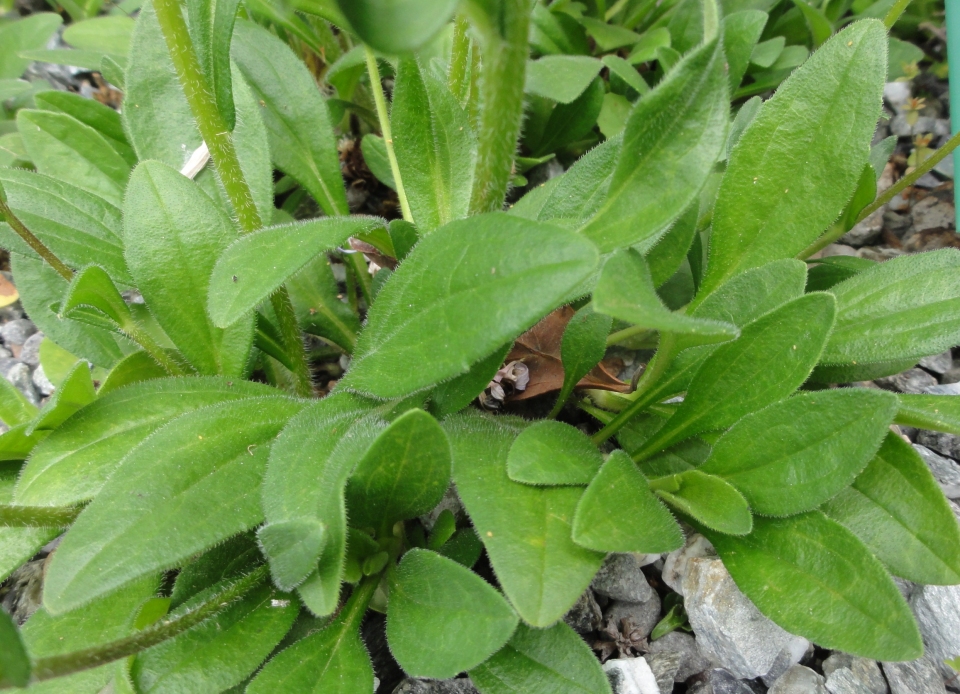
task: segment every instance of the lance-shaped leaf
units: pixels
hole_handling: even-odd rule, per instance
[[[391,652],[404,670],[411,675],[441,679],[453,677],[459,672],[475,667],[499,650],[510,638],[519,621],[513,610],[501,594],[481,577],[452,560],[427,550],[413,549],[405,554],[396,572],[390,575],[390,590],[386,630]]]
[[[110,370],[102,381],[97,393],[99,398],[122,387],[147,380],[162,378],[168,374],[158,365],[149,354],[141,350],[132,353],[120,361]]]
[[[231,325],[266,299],[289,278],[315,257],[344,243],[351,236],[371,231],[384,224],[381,219],[370,217],[353,216],[338,218],[330,217],[275,226],[243,236],[227,248],[217,260],[210,277],[209,311],[214,323],[219,326]]]
[[[348,303],[341,300],[342,295],[339,290],[328,259],[325,255],[321,254],[306,264],[303,268],[288,279],[285,284],[295,310],[298,322],[304,331],[324,338],[343,348],[348,353],[352,352],[360,327],[360,320]]]
[[[18,130],[28,154],[40,173],[66,180],[115,204],[119,204],[130,173],[130,166],[97,131],[66,114],[46,111],[22,110],[17,113]]]
[[[687,54],[653,91],[642,98],[631,113],[627,122],[620,154],[605,200],[594,216],[582,229],[582,233],[597,244],[603,252],[636,244],[652,237],[678,218],[699,193],[715,163],[722,154],[728,119],[729,105],[722,47],[716,39]],[[669,186],[663,186],[664,179],[671,182]]]
[[[751,56],[767,22],[769,16],[763,11],[751,9],[727,14],[723,20],[723,39],[724,51],[728,65],[728,82],[731,93],[738,88],[751,61]]]
[[[13,79],[21,77],[31,61],[19,55],[20,51],[43,48],[64,21],[59,15],[53,12],[40,12],[5,24],[0,29],[0,43],[5,47],[0,56],[0,79]]]
[[[467,372],[472,365],[524,331],[561,302],[593,272],[597,262],[597,251],[586,239],[561,229],[499,213],[492,213],[453,222],[423,238],[381,289],[359,340],[350,369],[340,386],[383,398],[401,397]],[[409,364],[430,363],[430,368],[410,369]]]
[[[953,395],[923,395],[899,394],[899,409],[895,419],[895,423],[914,427],[939,431],[960,435],[960,398]]]
[[[137,163],[137,158],[124,133],[120,114],[115,110],[93,99],[69,92],[56,90],[50,90],[36,95],[34,100],[38,107],[46,110],[64,113],[91,127],[104,137],[114,150],[132,167]]]
[[[389,54],[399,54],[414,51],[432,38],[451,18],[458,4],[457,0],[336,0],[340,10],[349,23],[349,27],[366,43],[378,51]]]
[[[56,429],[68,418],[80,409],[93,401],[97,395],[94,386],[89,365],[84,361],[78,361],[60,385],[56,389],[44,408],[25,430],[26,435],[31,435],[34,431]]]
[[[781,85],[774,96],[764,104],[733,150],[714,207],[709,266],[700,292],[707,294],[735,274],[779,258],[792,257],[805,249],[839,216],[854,191],[869,154],[870,145],[881,106],[881,96],[886,70],[886,31],[880,21],[866,20],[853,24],[831,39]]]
[[[69,286],[59,309],[61,315],[104,329],[122,333],[134,326],[135,322],[129,307],[106,272],[98,266],[91,265],[76,273]]]
[[[421,409],[413,409],[397,418],[379,435],[351,475],[346,492],[350,518],[355,527],[373,527],[387,533],[396,521],[411,519],[429,512],[440,502],[450,483],[451,469],[450,446],[445,433],[434,418]]]
[[[900,258],[867,269],[830,289],[837,299],[837,320],[821,360],[827,367],[821,377],[829,377],[830,365],[866,365],[897,360],[917,360],[921,357],[939,353],[960,341],[960,289],[956,280],[960,264],[960,251],[952,248]]]
[[[37,406],[28,400],[23,393],[5,378],[0,380],[0,420],[8,427],[12,427],[29,422],[36,416],[38,411]]]
[[[751,531],[753,522],[749,507],[742,494],[735,488],[720,478],[697,470],[690,470],[685,472],[652,480],[650,486],[657,494],[675,508],[708,527],[729,535],[743,535]]]
[[[595,310],[644,328],[666,332],[684,333],[697,343],[723,342],[736,338],[739,333],[735,325],[709,319],[697,318],[669,310],[664,306],[656,292],[646,261],[635,249],[626,249],[611,256],[604,265],[593,293],[593,303]]]
[[[62,528],[26,527],[0,527],[0,580],[5,580],[8,576],[27,562],[33,557],[49,542],[62,534]]]
[[[315,569],[317,560],[321,556],[326,539],[325,525],[315,518],[296,518],[289,520],[276,522],[263,526],[258,530],[257,535],[263,554],[269,558],[271,573],[274,583],[283,590],[291,590]]]
[[[590,483],[603,463],[603,457],[589,438],[577,429],[567,424],[550,420],[545,420],[536,423],[522,431],[510,447],[507,462],[507,471],[510,479],[527,484],[538,485],[586,485]]]
[[[571,540],[571,527],[581,489],[574,487],[536,487],[515,482],[508,477],[506,466],[509,448],[525,423],[516,419],[463,414],[449,418],[443,423],[453,447],[454,479],[461,498],[487,551],[503,591],[525,622],[540,627],[551,625],[563,616],[587,587],[601,564],[605,554],[578,546]]]
[[[264,516],[258,496],[271,442],[283,426],[304,404],[300,401],[276,396],[222,404],[186,414],[135,449],[105,484],[94,501],[84,509],[63,540],[48,570],[45,606],[56,614],[73,609],[138,577],[181,563],[192,555],[258,524]]]
[[[130,271],[153,316],[180,351],[201,374],[239,376],[245,371],[253,338],[253,316],[252,311],[226,329],[214,325],[207,314],[208,282],[217,258],[238,236],[231,220],[195,183],[161,162],[147,161],[136,168],[129,183],[124,204],[124,228],[125,254]]]
[[[341,393],[314,403],[289,422],[274,444],[262,491],[267,528],[276,523],[307,519],[323,525],[326,539],[310,562],[306,561],[308,547],[299,547],[301,556],[295,567],[288,564],[274,569],[275,576],[283,576],[286,584],[298,585],[305,603],[316,615],[330,614],[337,608],[347,535],[344,491],[349,476],[384,425],[372,411],[370,403],[353,395]],[[283,545],[284,555],[294,550],[292,544]],[[312,536],[308,534],[301,536],[301,542],[310,543]],[[263,550],[271,551],[272,547],[263,542]],[[298,573],[291,573],[291,568],[300,568]],[[273,564],[274,556],[268,553],[268,558]]]
[[[668,552],[683,546],[683,536],[680,528],[670,513],[650,490],[646,479],[626,453],[618,450],[613,452],[585,491],[578,504],[573,525],[573,539],[579,545],[602,552],[630,552],[655,553]]]
[[[399,63],[391,113],[394,136],[393,141],[398,163],[414,219],[421,234],[426,234],[448,222],[467,216],[473,182],[473,172],[476,156],[476,139],[468,116],[444,81],[411,57],[403,59]]]
[[[753,532],[743,538],[706,532],[737,585],[761,611],[789,632],[807,638],[821,646],[869,658],[885,660],[909,660],[921,657],[923,649],[919,631],[906,602],[878,559],[849,530],[817,511],[783,519],[756,518]]]
[[[851,486],[826,503],[822,509],[826,514],[849,529],[896,575],[918,583],[943,585],[960,583],[960,530],[953,513],[931,472],[911,446],[893,433],[889,433],[878,453]]]
[[[190,35],[208,85],[213,93],[217,108],[227,125],[232,131],[236,118],[232,89],[230,59],[230,46],[237,12],[238,0],[189,0],[186,4]]]
[[[488,660],[469,672],[470,678],[482,694],[507,694],[511,692],[549,692],[553,694],[611,694],[610,684],[597,659],[582,638],[565,623],[561,622],[547,629],[535,629],[521,623],[507,645]]]
[[[11,687],[26,687],[29,681],[31,670],[31,663],[20,635],[19,631],[9,615],[4,611],[0,611],[0,686]]]
[[[883,391],[863,389],[843,389],[800,394],[741,419],[714,445],[711,456],[699,470],[721,477],[736,487],[746,498],[754,512],[765,515],[784,516],[812,510],[848,486],[866,466],[882,442],[897,409],[897,397]]]
[[[242,381],[231,382],[220,378],[169,378],[135,384],[101,397],[55,430],[42,447],[38,448],[21,473],[15,493],[15,501],[25,505],[58,506],[70,505],[92,498],[120,461],[151,434],[175,418],[200,408],[238,399],[260,397],[277,393],[274,389],[257,383]]]
[[[690,384],[686,397],[676,412],[638,453],[636,458],[641,459],[666,448],[684,438],[706,431],[727,428],[742,417],[788,396],[805,381],[819,358],[833,322],[835,306],[834,297],[825,293],[813,293],[791,301],[744,327],[738,339],[719,346],[704,362]]]
[[[572,393],[577,383],[596,367],[603,358],[606,351],[606,340],[612,325],[612,317],[595,312],[591,303],[576,312],[565,328],[561,342],[561,357],[564,374],[563,383],[554,410],[557,411]]]
[[[21,461],[26,460],[36,445],[41,442],[49,434],[48,430],[35,431],[30,434],[26,433],[32,422],[26,422],[21,424],[14,426],[0,436],[0,461]]]
[[[276,167],[293,177],[311,194],[328,216],[349,213],[336,145],[337,140],[331,124],[327,106],[318,89],[314,78],[286,44],[270,32],[252,22],[241,20],[236,23],[232,55],[258,103],[270,143],[270,154]]]
[[[131,666],[131,676],[139,692],[154,694],[188,691],[223,691],[239,684],[265,659],[288,631],[299,611],[299,605],[292,595],[280,593],[264,583],[198,626],[137,655]],[[228,579],[195,596],[166,618],[174,619],[208,599],[232,579]]]
[[[603,66],[600,60],[589,56],[571,55],[549,55],[536,60],[527,62],[525,92],[565,104],[571,103],[586,90]]]
[[[662,235],[652,247],[644,251],[647,263],[654,286],[658,288],[662,286],[681,268],[695,237],[699,234],[697,230],[700,206],[699,201],[695,200],[666,233]]]

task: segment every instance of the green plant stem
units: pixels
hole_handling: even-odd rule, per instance
[[[448,76],[448,85],[451,92],[463,103],[465,94],[468,90],[471,47],[471,43],[468,33],[469,25],[467,19],[462,16],[458,16],[455,22],[452,43],[450,66]]]
[[[609,335],[606,341],[607,346],[615,345],[635,336],[647,333],[653,334],[655,331],[649,329],[638,325],[634,325],[615,332]]]
[[[393,144],[392,132],[388,110],[375,54],[370,48],[365,46],[366,59],[368,72],[381,130],[384,140],[389,162],[401,208],[403,219],[408,222],[415,223],[408,202],[402,180]]]
[[[6,202],[4,191],[0,187],[0,217],[4,218],[11,228],[44,260],[49,264],[68,282],[72,280],[74,273],[41,241],[31,232],[13,212]]]
[[[172,619],[162,620],[155,625],[130,636],[107,644],[65,654],[38,659],[33,664],[33,681],[42,681],[71,674],[103,665],[132,655],[179,635],[222,610],[232,601],[242,596],[261,583],[268,575],[268,566],[262,566],[237,580],[196,607]]]
[[[854,224],[858,224],[889,202],[897,195],[908,187],[912,185],[928,172],[960,145],[960,132],[958,132],[913,171],[900,179],[860,212]],[[834,242],[844,235],[847,231],[840,225],[822,236],[798,255],[799,260],[805,259]]]
[[[479,118],[477,160],[470,209],[471,214],[501,210],[507,193],[522,122],[526,62],[528,57],[528,32],[533,3],[528,0],[501,0],[498,16],[487,19],[483,34],[481,82],[480,86],[481,108]]]
[[[82,510],[82,506],[56,507],[48,507],[5,505],[0,505],[0,527],[68,527]]]
[[[884,18],[884,24],[888,30],[892,28],[910,3],[912,0],[897,0],[897,1]],[[948,3],[951,0],[947,0]]]
[[[178,0],[155,0],[154,7],[175,70],[201,135],[209,150],[215,166],[243,233],[249,233],[262,228],[262,221],[237,157],[232,135],[216,105],[214,95],[202,70],[191,40]],[[285,348],[295,364],[296,392],[307,397],[313,393],[310,371],[304,350],[302,336],[286,287],[282,287],[270,297],[276,314]]]
[[[138,325],[134,324],[122,326],[123,333],[138,345],[171,376],[183,376],[185,372],[166,352],[159,344],[157,344],[149,334]]]

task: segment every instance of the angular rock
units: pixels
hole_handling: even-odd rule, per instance
[[[937,379],[925,370],[918,368],[912,368],[901,373],[886,377],[876,379],[875,383],[884,389],[904,393],[918,394],[923,393],[926,388],[939,385]]]
[[[738,589],[730,575],[719,559],[691,558],[683,584],[685,609],[701,650],[707,655],[714,658],[726,669],[738,677],[748,679],[766,676],[775,677],[801,660],[810,642],[787,632],[763,615],[755,605]]]
[[[612,634],[618,631],[633,642],[638,642],[647,637],[659,621],[661,617],[661,603],[659,598],[654,592],[650,599],[641,603],[618,601],[611,602],[604,611],[604,630]]]
[[[688,685],[687,694],[763,694],[765,689],[753,682],[738,679],[731,673],[721,668],[716,668],[705,671],[691,679]]]
[[[613,694],[661,694],[656,678],[649,665],[643,657],[608,660],[602,667],[610,682]]]
[[[941,586],[927,585],[917,587],[910,597],[910,603],[919,625],[925,646],[925,653],[936,662],[943,677],[953,677],[956,673],[943,661],[960,656],[960,586]]]
[[[34,370],[32,377],[33,382],[40,394],[45,397],[50,395],[55,391],[55,386],[50,382],[45,373],[42,364]]]
[[[480,694],[469,678],[442,680],[435,680],[415,678],[406,678],[393,690],[393,694]]]
[[[954,382],[950,383],[946,382],[939,385],[930,387],[925,389],[923,393],[938,395],[960,395],[960,383]],[[952,371],[956,370],[956,368],[949,370]]]
[[[655,595],[641,568],[657,560],[659,555],[610,554],[594,578],[591,587],[598,594],[617,600],[638,603],[647,601]]]
[[[953,228],[955,224],[955,210],[953,205],[942,201],[931,195],[916,203],[913,207],[911,213],[914,231],[918,233],[930,229]]]
[[[0,359],[11,359],[13,356],[11,352],[4,347],[0,347]]]
[[[27,338],[22,347],[19,359],[33,368],[36,368],[40,362],[39,349],[45,335],[41,332],[37,332]]]
[[[582,636],[596,630],[600,627],[603,618],[602,611],[594,596],[593,591],[588,588],[564,617],[564,622]]]
[[[31,373],[29,367],[25,364],[21,362],[17,362],[8,369],[4,374],[7,380],[12,384],[34,405],[38,405],[40,399],[34,386]]]
[[[716,557],[716,551],[705,537],[695,532],[687,536],[684,547],[669,553],[664,562],[662,574],[663,581],[678,594],[683,595],[683,583],[687,572],[690,559],[698,557]]]
[[[702,653],[695,638],[691,635],[681,631],[675,630],[650,643],[648,647],[648,656],[652,658],[662,653],[676,653],[681,655],[680,666],[674,677],[676,682],[683,682],[695,675],[716,666],[715,662]]]
[[[940,454],[956,459],[960,459],[960,436],[947,433],[924,430],[919,430],[917,436],[916,442]]]
[[[960,366],[954,366],[949,369],[940,376],[940,380],[941,386],[957,385],[960,381]],[[951,392],[950,394],[957,394]]]
[[[767,694],[828,694],[824,678],[813,670],[801,665],[794,665],[779,677],[769,690]]]
[[[770,669],[766,674],[761,677],[763,683],[769,687],[773,685],[786,671],[799,662],[804,661],[808,661],[814,655],[814,648],[812,644],[809,644],[804,652],[798,656],[796,650],[786,649],[782,650],[778,655]]]
[[[882,668],[887,680],[891,694],[945,694],[946,690],[944,683],[937,666],[933,661],[926,656],[917,660],[906,662],[882,662]]]
[[[940,354],[921,358],[919,361],[919,365],[924,368],[937,374],[943,374],[953,367],[953,359],[951,351],[948,350]]]
[[[0,328],[0,337],[6,346],[22,346],[30,336],[37,332],[37,329],[33,322],[25,318],[20,318],[4,323]]]
[[[836,652],[823,661],[823,671],[826,678],[826,687],[833,694],[888,694],[888,688],[877,661],[850,655],[845,653]]]
[[[960,498],[960,463],[952,459],[941,456],[925,446],[918,444],[913,444],[914,449],[918,452],[937,481],[946,496],[952,499]]]
[[[647,661],[655,677],[660,691],[666,693],[672,692],[673,686],[683,658],[682,653],[665,651],[657,654],[652,654],[648,653],[644,657]]]

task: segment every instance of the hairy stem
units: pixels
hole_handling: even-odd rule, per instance
[[[884,18],[884,24],[888,30],[892,28],[910,3],[912,0],[897,0],[897,1]]]
[[[285,285],[281,285],[279,289],[271,295],[270,300],[278,322],[278,326],[284,343],[284,350],[288,355],[295,368],[291,370],[296,378],[295,389],[296,394],[305,397],[311,397],[313,393],[312,379],[309,365],[306,359],[306,354],[302,335],[288,291]]]
[[[174,361],[160,345],[156,343],[150,335],[138,325],[134,324],[130,324],[122,326],[123,333],[139,346],[171,376],[181,376],[186,373],[181,366]]]
[[[31,232],[13,212],[6,202],[6,195],[0,186],[0,218],[4,218],[11,228],[44,260],[49,264],[68,282],[72,280],[74,273],[41,241]]]
[[[407,222],[415,223],[413,218],[406,195],[394,149],[390,120],[375,54],[370,48],[365,46],[366,59],[368,72],[382,134],[384,139],[388,158],[394,180],[403,218]]]
[[[0,505],[0,527],[68,527],[81,511],[83,506],[55,507],[48,507],[5,505]]]
[[[471,47],[471,43],[468,33],[469,24],[465,17],[459,16],[455,21],[450,64],[448,76],[448,85],[451,92],[463,103],[469,80],[469,75]]]
[[[497,5],[496,16],[486,18],[483,34],[481,82],[480,86],[481,106],[478,133],[478,153],[470,209],[471,214],[502,210],[508,188],[522,122],[526,62],[528,57],[528,35],[532,3],[528,0],[503,0]]]

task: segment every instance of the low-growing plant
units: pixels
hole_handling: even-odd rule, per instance
[[[731,106],[765,22],[743,3],[687,2],[662,43],[642,63],[653,86],[623,56],[547,55],[541,44],[570,38],[572,15],[525,0],[315,0],[297,8],[325,19],[308,25],[340,52],[323,78],[338,94],[328,99],[294,50],[314,35],[264,3],[153,0],[137,18],[124,67],[101,60],[124,95],[122,114],[71,94],[43,93],[15,115],[26,168],[1,168],[3,236],[24,308],[47,336],[40,358],[57,391],[40,411],[0,378],[0,502],[0,577],[66,530],[45,571],[42,608],[20,628],[0,616],[0,682],[42,691],[124,691],[371,692],[375,675],[358,630],[367,611],[385,612],[389,651],[410,675],[445,679],[467,671],[480,692],[610,692],[590,648],[562,621],[610,553],[667,553],[694,530],[708,537],[738,586],[771,620],[823,646],[882,660],[914,659],[923,653],[919,630],[891,575],[926,584],[960,584],[960,529],[930,470],[890,426],[895,423],[960,434],[960,398],[831,387],[899,372],[960,342],[960,251],[944,250],[877,263],[857,258],[808,259],[936,164],[956,145],[957,137],[877,199],[876,182],[890,149],[871,147],[887,74],[888,31],[879,19],[860,19],[831,36],[768,98]],[[538,419],[484,411],[475,403],[502,404],[504,380],[523,371],[503,361],[518,337],[565,306],[557,350],[563,371]],[[362,144],[368,163],[396,193],[401,219],[350,214],[333,124],[356,131],[359,118],[378,125]],[[630,392],[606,392],[586,378],[614,343],[657,348]],[[656,3],[623,1],[582,12],[589,31],[596,45],[657,22]],[[518,196],[522,168],[601,140],[564,173]],[[610,94],[625,101],[621,126],[592,128]],[[466,512],[432,514],[453,483]],[[293,220],[309,195],[323,215]],[[350,360],[343,376],[331,362],[340,353]],[[317,386],[321,366],[336,386]],[[684,623],[679,610],[664,632]]]

